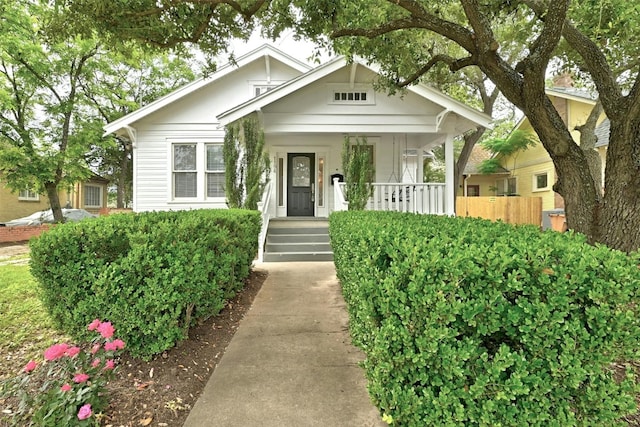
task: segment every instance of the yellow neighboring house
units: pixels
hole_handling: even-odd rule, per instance
[[[466,182],[467,187],[472,186],[479,186],[481,195],[536,197],[542,197],[542,211],[547,211],[564,208],[564,202],[561,196],[553,191],[553,185],[556,181],[556,172],[552,160],[540,142],[527,149],[502,158],[500,162],[506,173],[487,175],[470,175]],[[596,102],[595,94],[571,87],[557,86],[546,91],[575,140],[579,142],[580,134],[574,127],[584,124]],[[604,171],[604,163],[608,141],[608,121],[603,115],[596,130],[598,141],[596,145],[601,157]],[[526,116],[514,129],[519,130],[534,132]],[[481,190],[489,185],[491,190],[489,194]]]
[[[496,187],[497,183],[503,182],[512,174],[506,169],[501,167],[495,173],[489,174],[482,174],[479,169],[480,165],[483,161],[488,160],[492,157],[492,153],[477,143],[473,148],[464,171],[463,180],[460,184],[457,194],[458,196],[475,197],[488,197],[497,195]]]
[[[81,183],[77,183],[68,191],[61,191],[59,194],[60,202],[63,208],[84,209],[94,214],[99,214],[101,209],[107,207],[107,190],[108,180],[96,175],[94,175],[86,181]],[[50,209],[49,201],[46,195],[27,190],[16,193],[10,191],[0,179],[0,223],[27,216],[39,211]]]

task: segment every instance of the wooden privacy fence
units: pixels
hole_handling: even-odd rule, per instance
[[[479,217],[495,221],[500,220],[506,223],[515,224],[530,224],[541,226],[542,220],[542,198],[538,197],[492,197],[456,197],[456,215],[463,217]]]

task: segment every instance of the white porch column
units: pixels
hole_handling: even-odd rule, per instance
[[[454,178],[455,174],[454,171],[455,167],[454,150],[453,141],[455,136],[451,133],[447,133],[445,143],[445,214],[452,216],[455,214],[455,191]]]
[[[423,147],[418,147],[417,152],[417,173],[416,182],[419,183],[423,183],[424,181],[424,163],[423,154],[424,150]]]

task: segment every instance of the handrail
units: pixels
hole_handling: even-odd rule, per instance
[[[258,237],[258,256],[257,258],[258,262],[263,262],[264,256],[264,247],[270,219],[269,209],[270,201],[272,190],[272,183],[268,182],[265,187],[262,198],[260,202],[258,202],[258,209],[261,213],[262,220],[261,229],[260,233]]]

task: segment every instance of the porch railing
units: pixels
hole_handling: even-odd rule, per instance
[[[373,210],[407,212],[423,214],[445,214],[445,183],[373,183],[373,195],[369,200],[367,206],[367,210]],[[334,182],[334,210],[348,210],[348,203],[344,197],[345,188],[345,183]]]
[[[345,191],[344,187],[345,183],[341,183],[338,178],[333,179],[334,187],[334,211],[341,211],[348,210],[348,203],[345,198]]]
[[[272,190],[272,183],[268,182],[264,190],[262,198],[260,202],[258,202],[258,209],[261,213],[262,219],[261,230],[258,239],[258,262],[263,262],[264,254],[264,249],[269,223],[270,220],[269,207]]]

